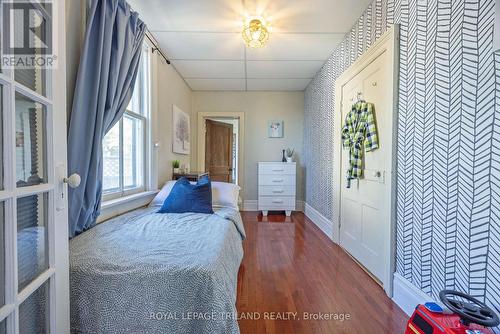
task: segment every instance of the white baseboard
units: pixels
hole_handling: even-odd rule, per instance
[[[256,200],[244,200],[243,203],[242,211],[257,211],[258,209],[258,201]]]
[[[307,203],[305,203],[305,209],[304,211],[306,216],[324,233],[333,241],[334,240],[334,229],[333,222],[325,217],[311,206]]]
[[[422,291],[412,284],[398,273],[394,273],[393,294],[393,300],[407,315],[411,315],[415,309],[418,304],[423,304],[429,302],[436,301],[433,298]]]
[[[256,200],[244,200],[243,202],[242,211],[258,211],[258,201]],[[294,211],[304,212],[304,202],[299,200],[297,201],[296,202],[296,210]]]

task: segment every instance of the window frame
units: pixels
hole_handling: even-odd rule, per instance
[[[102,202],[106,202],[148,191],[150,188],[149,183],[149,179],[151,172],[152,164],[148,158],[151,147],[150,141],[151,123],[151,69],[151,46],[144,40],[142,48],[143,56],[147,59],[141,58],[139,66],[144,66],[143,75],[138,75],[136,85],[140,89],[139,108],[144,111],[141,113],[131,110],[134,106],[132,99],[118,123],[119,129],[119,187],[102,191]],[[143,143],[142,163],[143,173],[141,185],[137,187],[124,187],[124,133],[123,129],[124,117],[128,117],[140,121],[143,130],[141,135]]]
[[[146,157],[146,151],[148,144],[146,135],[148,124],[148,119],[144,116],[127,109],[118,123],[119,129],[119,187],[107,190],[103,190],[103,201],[112,200],[117,198],[129,196],[138,193],[143,192],[147,190],[147,169],[149,168]],[[124,145],[123,118],[127,116],[135,120],[140,121],[144,131],[142,131],[143,143],[142,165],[144,171],[142,179],[142,185],[137,187],[128,187],[124,185]]]

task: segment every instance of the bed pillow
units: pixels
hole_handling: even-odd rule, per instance
[[[162,188],[150,203],[150,206],[154,207],[155,206],[162,206],[166,198],[167,198],[176,182],[175,179],[174,181],[170,181],[166,182]]]
[[[235,184],[223,182],[211,181],[212,193],[212,203],[213,207],[228,207],[238,209],[239,192],[241,188]],[[161,190],[150,203],[150,207],[158,206],[162,206],[166,198],[167,198],[176,182],[177,181],[167,181]],[[195,184],[193,181],[191,184]]]
[[[212,203],[213,207],[227,207],[231,208],[238,209],[238,203],[240,187],[232,183],[220,182],[214,181],[211,183],[212,189]]]
[[[212,205],[212,195],[210,178],[207,176],[202,176],[196,184],[192,184],[184,177],[180,178],[174,185],[170,193],[165,200],[161,208],[158,212],[161,213],[200,213],[213,214]]]

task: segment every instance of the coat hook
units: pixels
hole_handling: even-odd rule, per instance
[[[362,96],[363,98],[363,96],[362,92],[358,92],[357,95],[357,100],[358,102],[362,102],[363,100]]]

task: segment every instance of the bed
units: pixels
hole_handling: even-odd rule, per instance
[[[137,210],[105,222],[72,239],[70,245],[71,333],[80,333],[239,333],[235,307],[238,270],[243,256],[242,244],[245,234],[239,211],[231,208],[217,209],[214,214],[185,213],[181,214],[159,214],[157,206]]]

